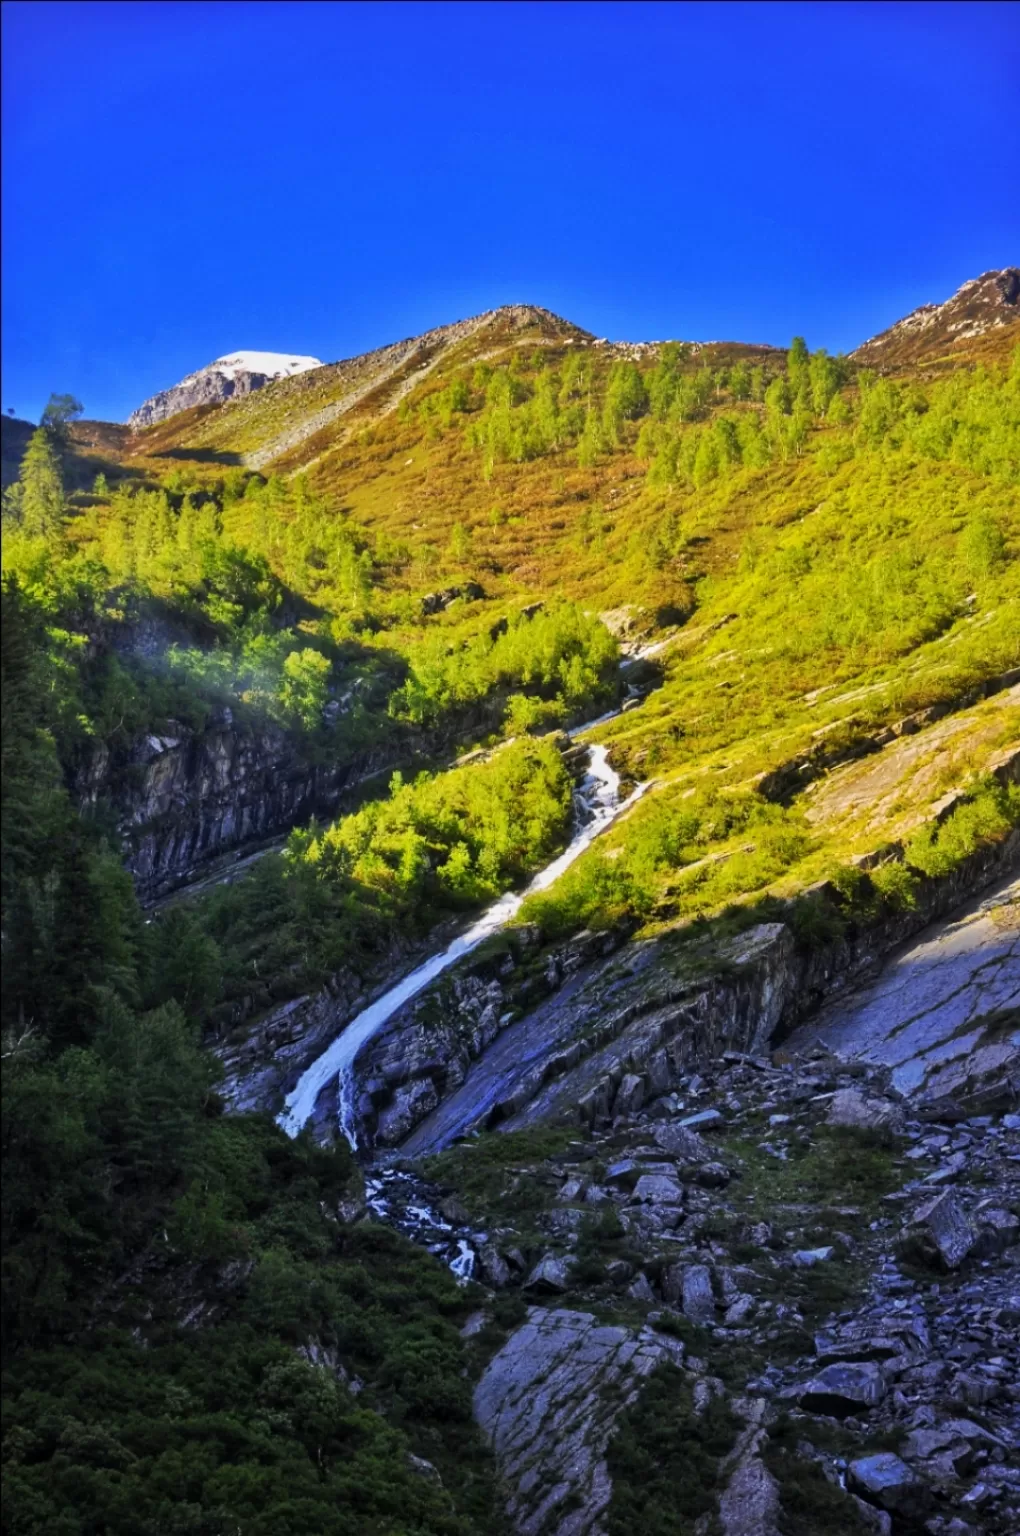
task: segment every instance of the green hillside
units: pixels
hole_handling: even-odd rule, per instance
[[[344,970],[367,996],[401,945],[420,946],[544,865],[568,839],[571,784],[557,733],[614,708],[622,653],[642,689],[600,735],[624,780],[652,788],[562,879],[522,909],[547,942],[586,928],[733,930],[757,917],[791,909],[805,945],[827,938],[811,893],[828,881],[844,894],[846,921],[875,922],[1020,821],[1016,792],[991,772],[1020,737],[1020,336],[1006,325],[950,352],[952,366],[898,355],[885,375],[805,346],[602,342],[548,312],[517,305],[354,360],[285,379],[237,402],[186,412],[142,433],[72,418],[12,437],[3,544],[4,1280],[11,1460],[5,1483],[5,1529],[22,1536],[139,1531],[217,1536],[236,1518],[253,1536],[500,1532],[493,1468],[470,1414],[470,1385],[517,1303],[479,1336],[460,1334],[476,1298],[427,1255],[378,1224],[352,1224],[362,1179],[346,1148],[287,1139],[267,1115],[226,1115],[208,1045]],[[386,761],[389,771],[232,883],[144,918],[122,863],[123,810],[142,773],[139,745],[154,735],[199,744],[225,721],[233,732],[277,731],[303,764]],[[305,1372],[297,1345],[339,1362],[332,1376]],[[89,801],[81,788],[100,763],[104,789]],[[861,866],[881,848],[896,854],[866,878]]]

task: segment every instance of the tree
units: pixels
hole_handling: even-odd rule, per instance
[[[826,411],[839,386],[840,376],[838,365],[823,348],[815,352],[811,357],[809,365],[809,374],[812,406],[816,414],[823,415]]]
[[[84,407],[72,394],[58,394],[52,393],[41,417],[40,426],[61,444],[66,440],[66,429],[69,422],[82,418]]]
[[[328,697],[329,678],[331,669],[329,660],[314,648],[307,647],[290,653],[283,664],[283,676],[280,692],[281,702],[287,713],[292,714],[305,729],[312,730],[321,722],[323,709]]]
[[[26,532],[34,536],[51,537],[60,530],[64,507],[64,490],[59,461],[48,432],[41,426],[32,434],[21,466],[20,483],[20,512],[22,524]]]
[[[471,559],[472,551],[472,538],[469,530],[463,523],[458,521],[454,525],[451,533],[449,545],[449,555],[453,562],[459,565],[464,565]]]
[[[608,384],[606,401],[607,407],[615,417],[631,420],[638,418],[648,410],[649,399],[643,378],[633,362],[621,361],[613,366]]]
[[[804,338],[799,336],[793,338],[787,357],[787,374],[791,390],[796,395],[808,384],[809,376],[810,356]]]

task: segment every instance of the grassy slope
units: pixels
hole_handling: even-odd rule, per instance
[[[592,397],[599,399],[614,362],[629,355],[650,372],[657,349],[602,345],[540,311],[503,311],[358,360],[298,376],[226,407],[187,412],[135,438],[125,469],[160,479],[170,466],[208,484],[223,476],[225,462],[258,459],[264,473],[307,474],[311,489],[369,539],[407,552],[382,572],[379,600],[391,609],[380,641],[402,653],[430,630],[458,643],[513,606],[561,593],[600,611],[628,609],[637,632],[666,642],[660,656],[664,687],[604,731],[624,772],[661,785],[616,837],[619,842],[689,793],[747,788],[786,764],[811,758],[829,768],[883,728],[932,704],[965,706],[986,681],[1019,665],[1016,488],[959,464],[855,445],[853,428],[816,425],[800,454],[692,487],[653,485],[636,453],[637,423],[625,423],[617,446],[582,469],[573,443],[523,463],[497,462],[487,473],[465,430],[480,404],[442,427],[427,410],[453,377],[511,361],[528,383],[541,362],[561,369],[572,351],[592,359]],[[888,828],[858,818],[814,816],[805,855],[782,863],[806,876],[895,832],[895,816],[917,823],[954,774],[973,775],[1017,730],[1016,712],[1001,701],[974,716],[936,773],[907,775]],[[994,572],[974,570],[961,553],[967,522],[983,512],[1007,536],[1007,561]],[[420,592],[471,577],[482,583],[487,600],[454,606],[424,623],[413,615]],[[955,364],[1006,363],[1017,331],[1011,326],[953,347]],[[713,343],[692,356],[690,368],[769,360],[778,372],[782,357],[765,349]],[[458,526],[468,533],[468,553],[452,554],[451,537]],[[711,410],[759,411],[721,397]],[[666,526],[668,548],[650,556]],[[810,797],[788,813],[799,823]],[[295,437],[274,462],[265,454]]]

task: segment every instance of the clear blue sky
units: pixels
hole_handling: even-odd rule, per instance
[[[291,350],[333,360],[505,302],[532,300],[610,338],[736,338],[848,349],[919,303],[948,296],[967,276],[1020,259],[1020,8],[1017,4],[507,4],[45,3],[4,5],[4,405],[34,418],[53,389],[80,395],[90,416],[121,419],[148,394],[234,348]]]

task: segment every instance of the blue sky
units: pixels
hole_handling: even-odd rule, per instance
[[[235,348],[295,351],[333,360],[505,302],[532,300],[608,337],[760,340],[847,349],[921,302],[945,297],[970,275],[1020,260],[1020,6],[1013,4],[475,4],[75,3],[10,2],[4,8],[3,405],[35,418],[52,389],[79,394],[89,416],[121,419],[145,396]]]

